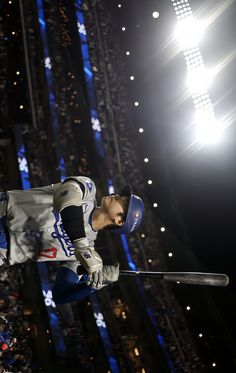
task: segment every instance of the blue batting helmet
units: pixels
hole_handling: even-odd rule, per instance
[[[143,218],[144,210],[144,205],[142,199],[132,193],[131,185],[127,185],[122,191],[120,195],[122,196],[126,196],[129,198],[129,202],[124,224],[122,227],[111,229],[114,233],[123,234],[127,234],[133,232],[137,229],[138,229],[140,225]]]

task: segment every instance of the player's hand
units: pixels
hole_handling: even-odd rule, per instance
[[[109,284],[117,281],[119,277],[119,263],[118,263],[114,265],[104,266],[99,270],[90,274],[88,280],[87,285],[97,290],[99,290],[103,287]]]
[[[83,247],[85,248],[79,247],[79,248],[75,246],[75,257],[86,270],[89,273],[95,272],[100,270],[103,268],[103,264],[102,259],[99,254],[95,251],[93,247]]]

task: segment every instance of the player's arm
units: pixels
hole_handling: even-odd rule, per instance
[[[56,303],[60,304],[67,303],[84,299],[87,295],[91,294],[94,290],[99,290],[105,286],[114,282],[118,280],[119,274],[119,265],[117,264],[114,266],[106,266],[102,267],[99,271],[89,274],[84,274],[79,276],[79,269],[82,267],[76,262],[68,262],[59,269],[57,275],[55,285],[53,289],[53,298]]]
[[[70,178],[66,180],[59,186],[54,195],[54,207],[61,216],[61,217],[65,231],[75,247],[75,255],[77,260],[79,260],[83,267],[90,273],[97,271],[102,268],[103,265],[102,260],[98,253],[90,246],[85,233],[82,204],[83,203],[84,185],[75,179]]]

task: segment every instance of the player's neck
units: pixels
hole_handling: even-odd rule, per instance
[[[93,230],[98,231],[106,227],[107,225],[111,224],[110,220],[108,219],[107,214],[103,211],[101,207],[96,207],[94,211],[93,210],[92,219],[92,226]]]

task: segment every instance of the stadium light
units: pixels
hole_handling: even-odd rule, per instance
[[[177,39],[182,50],[184,50],[192,48],[198,45],[198,44],[201,39],[204,32],[204,28],[205,28],[202,23],[196,22],[192,16],[190,16],[185,19],[179,20],[176,27],[175,34],[176,39]]]
[[[188,71],[204,65],[202,55],[198,47],[196,47],[185,51],[184,53],[186,65]]]
[[[213,72],[205,69],[204,66],[200,66],[199,68],[193,69],[188,72],[187,79],[187,84],[191,93],[191,94],[195,94],[204,93],[208,88],[212,82],[213,78]]]
[[[207,90],[215,74],[215,71],[206,70],[204,64],[202,55],[198,45],[208,24],[205,22],[200,22],[195,20],[190,4],[188,0],[171,0],[173,6],[176,14],[177,24],[174,35],[180,46],[183,51],[187,70],[187,83],[196,111],[196,115],[195,120],[197,141],[203,144],[209,144],[216,143],[222,138],[223,130],[227,127],[215,118],[214,108],[210,97]]]
[[[152,14],[152,17],[156,19],[159,17],[159,12],[158,11],[154,11]]]
[[[215,117],[208,112],[204,111],[197,110],[195,114],[196,132],[196,136],[198,141],[203,144],[211,144],[216,143],[220,141],[222,137],[223,129],[222,125],[216,121]]]

